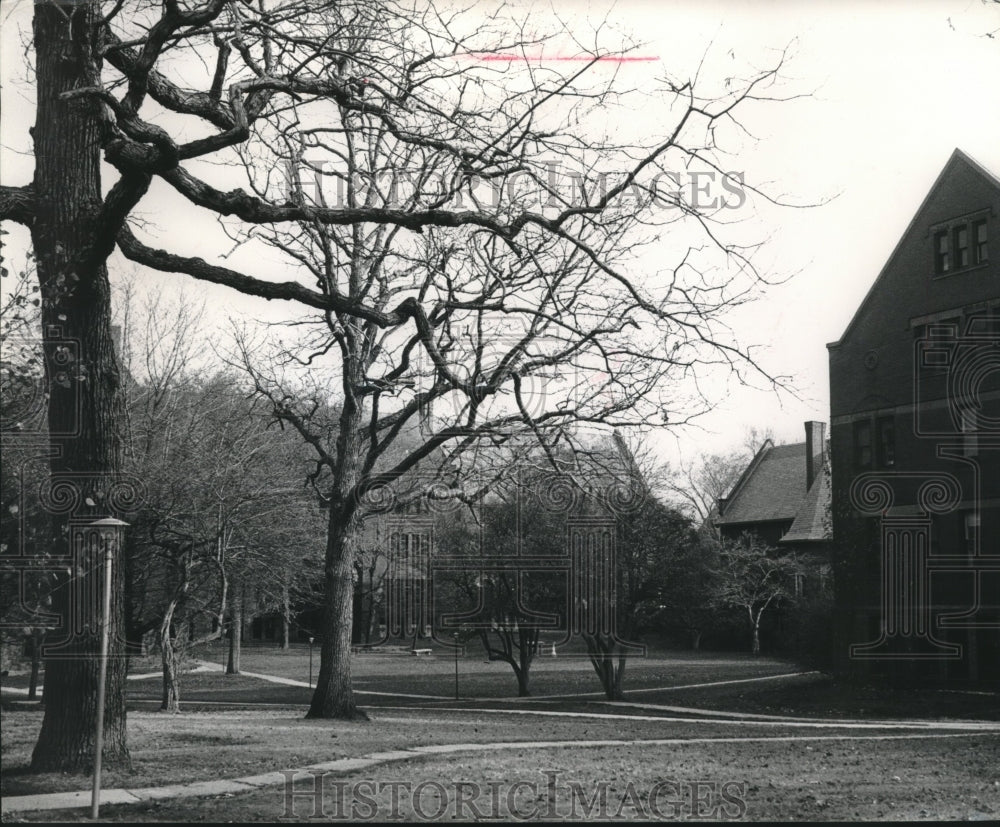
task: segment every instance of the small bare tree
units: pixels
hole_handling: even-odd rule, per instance
[[[793,600],[795,596],[794,578],[801,571],[795,555],[782,554],[749,532],[734,541],[723,541],[718,555],[714,601],[718,607],[732,607],[745,611],[751,633],[751,652],[755,655],[760,654],[760,624],[766,611],[777,608],[783,601]]]

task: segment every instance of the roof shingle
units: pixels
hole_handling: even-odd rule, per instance
[[[781,541],[819,541],[831,539],[826,512],[831,497],[828,475],[822,465],[810,489],[806,490],[806,458],[807,444],[803,442],[789,445],[776,446],[765,444],[735,487],[716,522],[719,525],[737,525],[792,520],[792,525]]]

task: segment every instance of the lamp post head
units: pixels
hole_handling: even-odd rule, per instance
[[[115,531],[129,526],[130,524],[122,520],[112,517],[106,517],[89,523],[89,527],[96,528],[100,530]]]
[[[120,537],[122,533],[130,524],[122,520],[112,517],[106,517],[89,523],[86,527],[90,529],[96,530],[102,541],[106,543],[110,543]]]

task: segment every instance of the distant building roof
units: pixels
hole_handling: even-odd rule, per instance
[[[819,541],[831,539],[826,513],[830,498],[829,480],[822,459],[812,485],[807,492],[807,442],[777,446],[767,441],[741,476],[730,495],[721,504],[721,514],[715,521],[717,525],[734,526],[792,520],[791,528],[782,538],[782,542],[797,541]]]
[[[830,476],[824,466],[817,475],[812,486],[803,500],[793,523],[788,532],[781,538],[781,542],[804,542],[829,540],[832,538],[829,511],[831,499]]]

